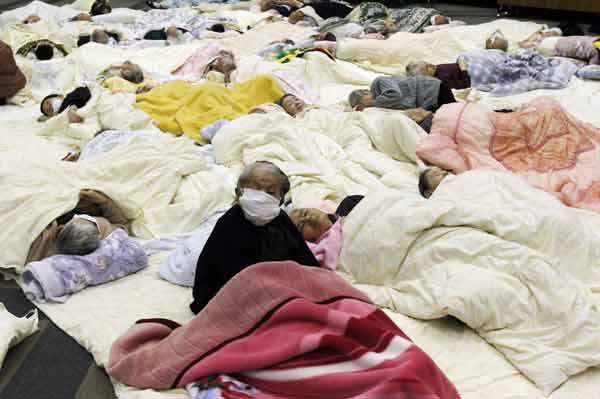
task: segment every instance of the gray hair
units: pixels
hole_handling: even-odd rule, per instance
[[[86,223],[75,223],[71,222],[66,224],[59,234],[57,238],[56,246],[59,254],[72,255],[86,255],[96,250],[101,245],[101,236],[99,230],[95,225]]]
[[[348,101],[349,102],[351,107],[353,108],[360,104],[362,100],[365,95],[370,93],[370,90],[363,89],[359,89],[353,91],[349,94]]]
[[[144,75],[142,69],[136,64],[130,62],[126,62],[123,64],[128,64],[132,65],[128,68],[121,69],[121,74],[122,78],[136,84],[142,83],[144,79]]]
[[[419,61],[417,62],[413,62],[409,63],[406,67],[406,75],[409,76],[414,76],[421,75],[423,74],[423,70],[428,64],[429,63],[423,61]]]
[[[109,38],[108,34],[104,31],[100,29],[95,29],[92,34],[90,39],[94,42],[103,44],[107,44],[109,42]]]
[[[281,199],[283,199],[290,189],[290,182],[288,176],[278,167],[274,163],[267,161],[258,161],[245,167],[238,179],[236,187],[236,194],[241,196],[241,189],[248,186],[252,180],[254,173],[258,170],[268,171],[279,178],[280,184]]]

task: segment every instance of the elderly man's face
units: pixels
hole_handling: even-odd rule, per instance
[[[253,172],[250,180],[247,185],[242,188],[248,188],[256,190],[262,191],[280,200],[282,199],[281,184],[280,178],[276,175],[269,171],[258,169]]]
[[[177,27],[173,26],[171,26],[167,28],[165,32],[167,37],[167,38],[176,39],[178,35],[178,31]]]
[[[330,229],[333,224],[326,213],[316,208],[306,208],[304,209],[298,209],[293,211],[290,216],[291,219],[294,224],[302,234],[305,240],[313,242],[318,240],[326,231]]]
[[[291,95],[284,98],[282,106],[289,115],[294,116],[303,111],[306,105],[304,101],[297,97],[292,95]]]
[[[441,25],[448,24],[449,22],[447,18],[445,16],[441,15],[437,15],[436,17],[435,15],[434,21],[435,25]]]

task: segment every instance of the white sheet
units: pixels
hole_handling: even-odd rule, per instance
[[[37,310],[21,318],[15,316],[9,312],[0,301],[0,371],[7,352],[10,348],[16,346],[26,338],[36,332],[38,328],[38,317]]]

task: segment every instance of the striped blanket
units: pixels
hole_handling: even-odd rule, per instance
[[[112,345],[108,374],[127,384],[142,388],[164,389],[178,387],[209,377],[227,374],[256,389],[246,391],[246,396],[258,398],[424,398],[460,398],[458,392],[430,358],[420,349],[380,310],[371,303],[364,294],[352,287],[335,274],[323,269],[303,267],[293,262],[267,262],[245,269],[229,282],[198,316],[184,326],[162,319],[140,321]]]

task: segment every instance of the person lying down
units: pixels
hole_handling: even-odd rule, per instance
[[[59,254],[28,264],[23,273],[23,289],[25,294],[30,300],[64,302],[70,295],[90,286],[102,284],[136,272],[148,265],[148,258],[142,247],[128,235],[126,231],[121,228],[116,229],[105,237],[98,218],[94,218],[87,215],[76,215],[63,229],[58,237]],[[71,251],[60,250],[67,248],[82,250]],[[72,255],[65,252],[78,252]]]
[[[48,225],[34,241],[31,246],[25,263],[40,261],[56,254],[71,255],[87,255],[99,248],[102,240],[106,238],[114,231],[119,228],[127,232],[129,223],[119,207],[106,195],[98,191],[85,189],[81,191],[79,201],[73,210],[61,216]]]

